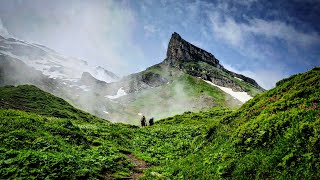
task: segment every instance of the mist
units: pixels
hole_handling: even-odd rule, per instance
[[[226,1],[214,0],[209,2],[204,0],[192,1],[158,1],[152,0],[148,1],[110,0],[94,0],[90,1],[80,0],[63,1],[37,0],[27,1],[11,0],[1,2],[0,9],[0,18],[8,33],[20,39],[45,45],[65,55],[80,58],[95,66],[101,66],[121,76],[137,72],[160,62],[165,58],[166,45],[172,32],[177,32],[190,42],[194,42],[201,48],[213,53],[223,64],[229,64],[238,72],[248,72],[253,79],[258,79],[261,85],[267,89],[272,88],[278,80],[293,74],[305,71],[319,64],[318,51],[320,43],[318,16],[315,5],[310,7],[303,13],[297,13],[296,9],[302,6],[300,2],[288,2],[268,1],[261,3],[250,1],[243,3],[236,1]],[[272,3],[272,13],[262,10]],[[266,74],[275,74],[272,79],[266,78]],[[268,73],[258,73],[262,70]]]
[[[31,75],[32,79],[41,79],[36,81],[29,81],[30,85],[35,82],[44,87],[50,82],[42,79],[54,79],[58,85],[50,87],[49,91],[54,94],[67,99],[76,106],[107,119],[113,119],[117,122],[130,121],[131,118],[138,119],[138,112],[157,119],[181,113],[187,110],[197,110],[210,101],[204,98],[197,101],[191,100],[185,91],[188,86],[177,83],[171,86],[170,92],[165,90],[161,91],[159,87],[151,87],[141,84],[152,95],[158,89],[163,97],[153,97],[140,102],[146,105],[132,109],[126,107],[138,102],[137,98],[130,95],[130,83],[118,83],[105,84],[92,79],[84,84],[81,80],[83,72],[88,72],[97,79],[110,83],[96,72],[96,67],[101,66],[121,77],[142,71],[155,64],[162,62],[166,55],[167,44],[172,32],[178,32],[185,39],[196,44],[201,48],[215,55],[227,69],[246,75],[254,79],[266,89],[272,88],[277,81],[283,78],[299,72],[305,71],[319,64],[318,52],[320,39],[318,28],[319,23],[311,22],[301,22],[301,17],[291,16],[291,21],[279,15],[273,16],[274,20],[267,19],[255,10],[257,4],[253,1],[247,2],[251,6],[246,6],[228,1],[158,1],[100,0],[75,0],[65,1],[35,0],[29,1],[12,0],[0,2],[0,35],[6,38],[13,37],[20,40],[17,44],[28,43],[27,47],[18,47],[15,52],[9,50],[14,43],[10,42],[5,46],[0,47],[9,56],[22,60],[25,64],[33,66],[37,70],[45,72],[46,77],[35,78],[40,74]],[[51,53],[43,55],[39,48],[46,48],[36,44],[38,49],[28,54],[34,43],[41,44],[59,53]],[[105,96],[114,96],[121,87],[129,94],[114,100],[109,99]],[[26,77],[12,75],[14,84],[27,83]],[[51,76],[52,72],[56,73],[68,74],[70,83],[65,76],[59,80]],[[43,62],[41,69],[37,68],[43,59],[52,59],[51,66]],[[59,59],[60,64],[55,63],[54,58]],[[165,103],[160,103],[169,96]],[[69,83],[66,88],[64,83]],[[283,12],[284,14],[293,12]],[[296,39],[301,36],[301,40]]]
[[[141,64],[145,59],[142,49],[137,45],[132,37],[133,36],[136,23],[135,15],[125,3],[98,0],[90,1],[79,1],[75,0],[67,1],[60,0],[56,1],[39,1],[35,0],[32,4],[25,1],[7,1],[5,10],[0,7],[0,18],[2,17],[4,24],[8,31],[0,34],[8,33],[12,34],[16,38],[44,45],[57,51],[62,54],[83,59],[93,66],[101,66],[121,76],[138,71],[139,67],[130,65],[133,60],[137,64]],[[13,14],[7,13],[10,11],[14,12],[14,17],[7,17]]]

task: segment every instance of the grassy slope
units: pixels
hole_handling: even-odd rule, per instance
[[[195,149],[187,157],[177,160],[170,164],[154,170],[173,178],[187,179],[192,178],[192,179],[205,177],[209,179],[231,178],[240,179],[265,179],[269,178],[286,179],[312,179],[320,176],[320,159],[319,155],[320,143],[320,90],[320,68],[315,68],[309,72],[291,77],[278,83],[276,88],[259,95],[245,104],[240,109],[217,120],[216,124],[211,127],[207,134],[208,140],[208,144],[199,151]]]
[[[238,107],[241,102],[226,94],[219,89],[210,85],[202,80],[184,73],[174,68],[159,65],[155,65],[140,73],[142,74],[147,73],[156,73],[169,80],[169,83],[155,88],[143,90],[143,91],[119,98],[121,102],[125,103],[127,108],[124,110],[132,114],[128,118],[130,123],[138,125],[138,121],[134,122],[134,120],[139,119],[138,113],[142,112],[144,114],[148,117],[152,117],[159,119],[169,117],[177,114],[181,114],[186,111],[191,111],[196,112],[202,110],[207,110],[213,107],[231,107],[233,108]],[[126,117],[124,113],[122,117]]]
[[[297,75],[278,83],[277,87],[261,94],[248,102],[236,111],[216,108],[206,112],[192,113],[186,113],[159,121],[153,127],[139,128],[117,124],[110,124],[103,121],[90,122],[80,119],[64,119],[45,116],[13,110],[0,110],[1,122],[0,177],[58,177],[90,178],[95,177],[102,177],[105,172],[113,173],[114,177],[127,176],[132,166],[125,158],[121,152],[130,151],[146,161],[152,166],[145,174],[145,179],[163,179],[167,177],[171,179],[223,179],[227,178],[244,179],[264,179],[268,178],[287,179],[309,179],[320,176],[319,172],[320,166],[319,156],[320,142],[320,108],[320,67],[301,75]]]
[[[115,178],[128,176],[133,167],[124,156],[123,152],[131,152],[146,160],[152,165],[161,167],[175,159],[184,157],[191,152],[194,146],[201,142],[208,129],[207,123],[213,121],[213,117],[220,116],[229,110],[220,110],[204,113],[186,113],[182,116],[176,116],[159,122],[153,127],[141,128],[120,124],[113,124],[85,113],[74,108],[61,99],[44,92],[33,86],[24,85],[15,87],[9,86],[0,88],[2,104],[0,111],[1,122],[0,129],[0,177],[5,179],[12,178],[66,178],[77,179],[82,178],[86,179],[97,178],[102,179],[108,174]],[[199,141],[192,141],[198,136]],[[27,110],[32,112],[25,112],[20,110]],[[65,117],[63,113],[71,115]],[[179,126],[172,126],[178,122]],[[83,113],[81,117],[76,115]],[[57,118],[52,116],[58,114]]]
[[[98,178],[102,179],[107,172],[124,174],[129,172],[130,165],[123,154],[119,153],[119,145],[117,141],[124,143],[129,138],[121,139],[127,135],[121,133],[118,125],[115,129],[108,123],[96,123],[92,124],[72,121],[68,119],[64,119],[41,116],[35,114],[22,112],[15,110],[0,110],[1,121],[0,136],[0,177],[4,179],[14,178],[31,179],[35,178],[40,179],[48,178],[53,179]]]
[[[45,92],[34,86],[28,85],[21,85],[16,87],[12,86],[6,86],[0,88],[0,109],[16,109],[28,112],[36,113],[42,115],[55,117],[60,118],[79,119],[87,121],[97,120],[98,118],[88,113],[82,111],[73,107],[67,102],[61,98],[54,96],[49,93]]]
[[[176,172],[172,171],[172,167],[176,162],[189,156],[190,154],[199,152],[204,147],[208,144],[206,138],[207,132],[211,126],[216,124],[221,117],[233,111],[219,108],[215,108],[209,111],[196,113],[186,112],[186,113],[158,121],[153,127],[140,128],[135,131],[135,136],[133,139],[133,152],[139,157],[149,162],[152,166],[146,173],[146,179],[154,179],[158,176],[161,180],[166,177],[171,178],[175,177]],[[182,163],[180,167],[183,167]]]
[[[63,100],[54,96],[44,92],[33,86],[26,85],[17,87],[9,86],[0,88],[0,98],[1,102],[0,117],[0,175],[1,179],[15,178],[40,179],[48,178],[53,179],[77,179],[82,178],[86,179],[96,178],[103,179],[106,174],[113,174],[114,177],[121,176],[128,176],[132,165],[128,162],[123,154],[118,151],[126,149],[134,127],[120,124],[112,124],[105,120],[93,116],[89,114],[74,108]]]
[[[113,122],[122,122],[139,125],[139,120],[141,117],[137,114],[142,113],[149,117],[153,117],[158,120],[188,111],[198,112],[200,111],[207,110],[213,107],[223,107],[238,108],[242,103],[231,96],[225,93],[218,88],[210,85],[199,78],[189,75],[188,71],[184,71],[162,64],[157,64],[131,76],[134,77],[147,77],[153,74],[157,74],[169,81],[169,84],[163,84],[157,87],[142,90],[138,92],[129,94],[113,101],[108,104],[104,104],[104,106],[108,107],[108,114],[102,114],[102,117],[112,119]],[[260,92],[248,84],[232,77],[228,74],[206,63],[201,63],[196,65],[201,67],[203,69],[207,69],[212,72],[230,79],[252,94],[256,95]],[[95,102],[92,98],[87,101],[90,102]],[[193,69],[189,65],[187,69]],[[102,112],[97,112],[97,114],[102,113]]]
[[[148,117],[153,116],[158,119],[182,113],[189,110],[197,111],[205,108],[206,109],[213,106],[225,106],[225,95],[219,89],[213,88],[208,84],[198,79],[188,75],[182,75],[171,83],[163,86],[144,91],[135,95],[136,97],[135,101],[131,102],[129,105],[129,107],[135,110],[144,112]],[[153,108],[150,112],[150,107]]]

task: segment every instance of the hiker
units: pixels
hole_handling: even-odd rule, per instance
[[[141,121],[141,126],[143,127],[147,125],[146,123],[146,119],[145,116],[142,116]]]
[[[154,125],[154,118],[152,117],[149,121],[149,125],[151,126]]]

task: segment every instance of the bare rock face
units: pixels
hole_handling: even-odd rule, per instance
[[[230,77],[237,78],[241,79],[241,80],[250,84],[254,87],[262,91],[265,90],[257,84],[255,80],[240,74],[235,73],[224,68],[214,56],[210,53],[204,50],[193,45],[182,38],[178,33],[174,32],[171,37],[168,47],[167,52],[167,56],[163,63],[169,66],[174,67],[184,71],[189,74],[196,77],[201,77],[202,79],[209,80],[213,82],[218,85],[231,88],[235,91],[246,91],[237,84],[234,79],[230,79]],[[203,66],[203,63],[208,64]]]
[[[160,74],[152,72],[146,72],[142,73],[139,73],[130,75],[122,79],[124,89],[129,93],[137,92],[142,90],[151,88],[158,87],[169,82],[168,79],[165,78],[160,75]]]
[[[206,51],[195,46],[181,38],[181,37],[178,33],[174,32],[170,40],[167,51],[167,57],[166,61],[167,63],[172,65],[176,65],[183,62],[194,62],[201,61],[206,62],[211,65],[215,67],[220,67],[219,60],[218,60],[210,53]]]
[[[107,84],[106,82],[99,80],[94,77],[88,72],[83,72],[81,77],[80,82],[85,85],[92,86],[98,86],[98,85],[102,86],[106,86]]]

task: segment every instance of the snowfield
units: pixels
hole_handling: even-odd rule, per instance
[[[104,96],[110,99],[116,99],[123,96],[127,95],[127,94],[124,90],[122,86],[117,92],[117,94],[115,95],[110,95]]]
[[[247,92],[235,92],[230,88],[223,87],[215,84],[210,81],[205,80],[203,80],[207,83],[213,86],[217,87],[226,93],[237,99],[243,103],[244,103],[252,98],[252,96],[248,95]]]
[[[55,78],[64,80],[71,79],[79,80],[81,77],[83,72],[88,72],[94,77],[99,80],[104,81],[108,83],[118,81],[117,77],[113,76],[112,73],[101,67],[97,67],[89,65],[86,61],[77,58],[69,57],[60,54],[44,46],[30,43],[24,41],[18,40],[10,41],[6,39],[0,39],[0,53],[22,61],[31,67],[42,72],[43,74],[48,76],[51,78]]]

